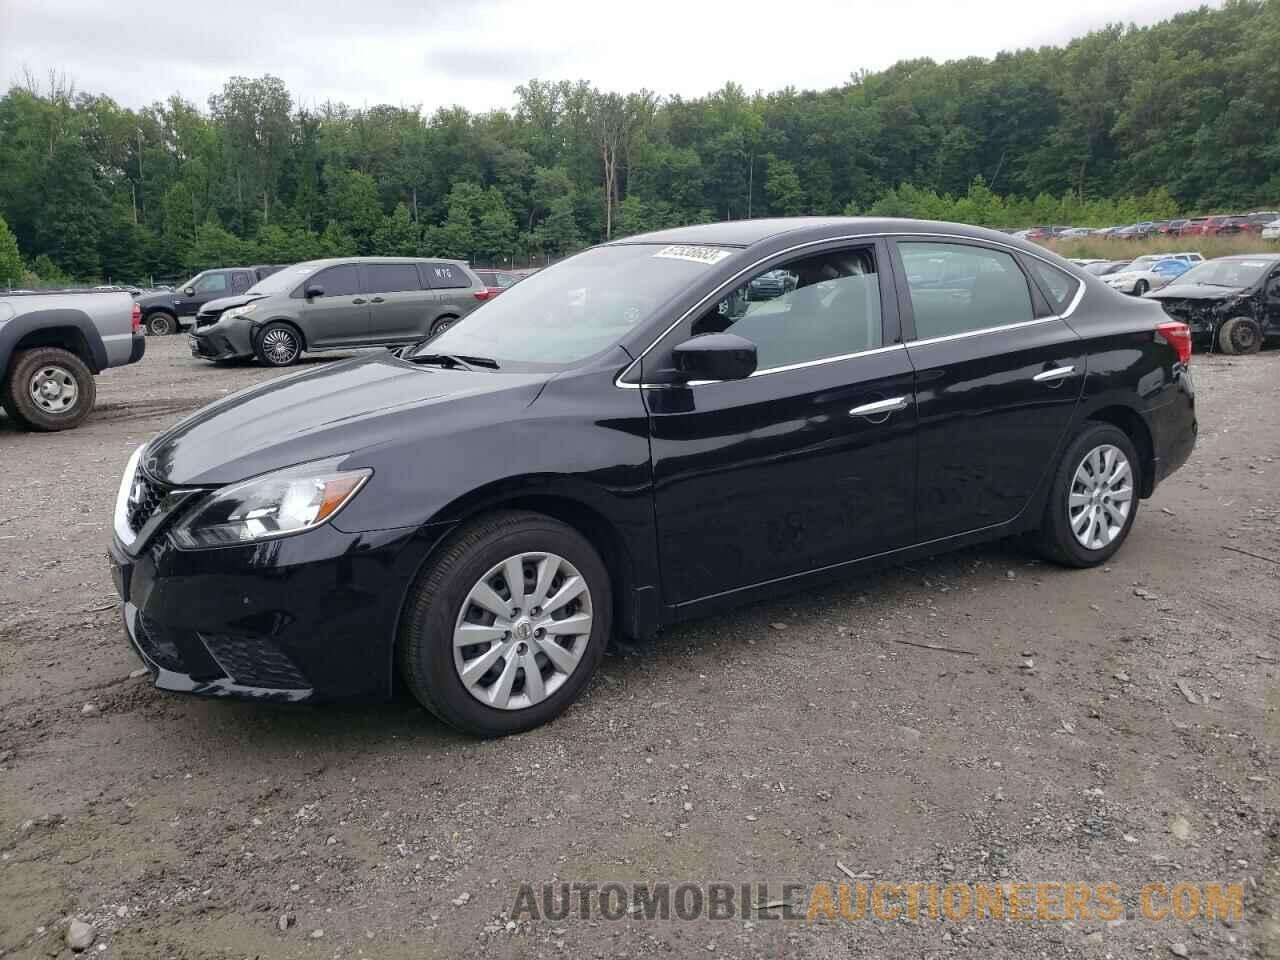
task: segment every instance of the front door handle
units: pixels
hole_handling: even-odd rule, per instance
[[[849,415],[869,418],[886,415],[896,412],[905,410],[911,402],[907,396],[901,396],[868,403],[853,408],[849,411]]]
[[[364,304],[368,301],[361,297],[355,297],[351,302],[356,305]]]
[[[1059,381],[1074,374],[1074,365],[1067,365],[1069,366],[1058,367],[1043,371],[1033,377],[1034,382],[1041,383],[1051,383]]]
[[[384,302],[384,297],[376,296],[371,299],[371,303],[380,303]]]

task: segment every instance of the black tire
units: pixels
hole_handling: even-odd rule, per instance
[[[429,334],[432,337],[436,336],[443,332],[453,325],[459,318],[455,316],[447,315],[438,318],[432,323]]]
[[[0,402],[13,419],[28,429],[46,432],[60,431],[78,426],[92,410],[96,397],[96,384],[93,374],[81,358],[67,350],[53,347],[41,347],[17,352],[13,355],[8,376],[0,390]],[[47,396],[37,399],[32,390],[39,389],[36,379],[41,379],[50,385],[50,391],[62,380],[62,397]]]
[[[1133,442],[1123,430],[1110,424],[1089,421],[1064,452],[1053,480],[1041,525],[1034,539],[1036,548],[1045,558],[1061,565],[1079,568],[1096,566],[1105,562],[1118,550],[1128,536],[1138,512],[1139,492],[1142,488],[1142,465]],[[1090,452],[1107,445],[1114,447],[1122,452],[1130,467],[1131,487],[1130,508],[1123,524],[1110,542],[1098,549],[1091,549],[1076,538],[1069,517],[1069,501],[1076,473]]]
[[[1219,328],[1218,343],[1221,352],[1234,355],[1256,353],[1261,349],[1263,340],[1261,328],[1254,319],[1246,317],[1236,317],[1228,320]]]
[[[545,515],[523,511],[502,511],[477,519],[452,534],[413,584],[400,623],[396,650],[403,679],[417,700],[440,720],[465,733],[483,738],[512,734],[544,724],[563,712],[581,693],[603,657],[611,629],[612,599],[610,577],[595,548],[576,530]],[[559,687],[539,703],[519,709],[500,709],[483,704],[465,688],[454,663],[454,627],[471,590],[494,566],[515,555],[534,552],[554,553],[572,564],[585,581],[590,595],[592,623],[581,658]]]
[[[146,322],[146,330],[148,335],[155,336],[173,335],[179,332],[180,327],[176,317],[172,314],[162,311],[157,311],[148,316]]]
[[[257,359],[266,366],[283,367],[295,364],[301,355],[303,347],[301,338],[297,330],[288,323],[278,321],[267,324],[259,333],[254,344],[254,352]]]
[[[1143,296],[1150,289],[1148,281],[1139,279],[1135,284],[1134,289],[1134,296],[1139,297]]]

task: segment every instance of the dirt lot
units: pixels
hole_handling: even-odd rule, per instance
[[[130,957],[906,957],[1241,957],[1279,954],[1280,828],[1277,822],[1280,728],[1280,350],[1249,358],[1196,357],[1202,435],[1193,461],[1144,504],[1129,542],[1108,568],[1074,573],[1036,563],[1010,545],[975,549],[673,630],[639,647],[617,646],[583,700],[556,724],[519,737],[483,744],[452,734],[407,700],[380,705],[303,708],[194,700],[154,692],[122,638],[103,552],[117,479],[131,450],[184,412],[274,373],[253,367],[215,369],[186,357],[183,338],[151,341],[145,362],[101,377],[98,410],[80,430],[49,436],[19,434],[0,416],[0,944],[4,956],[71,956],[63,940],[72,915],[95,924],[95,955]],[[510,919],[521,882],[769,882],[754,904],[780,899],[789,880],[802,913],[816,882],[846,880],[836,861],[872,881],[944,883],[1115,882],[1129,916],[1118,921],[779,920],[777,907],[726,920]],[[1243,883],[1245,922],[1146,920],[1138,891],[1153,883]]]

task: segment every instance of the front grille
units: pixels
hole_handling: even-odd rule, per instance
[[[130,530],[137,534],[154,515],[168,492],[168,487],[149,477],[140,467],[135,474],[127,506],[127,518]]]
[[[195,327],[200,328],[210,326],[218,322],[219,318],[219,315],[206,315],[202,314],[197,316]]]
[[[290,657],[272,642],[261,638],[246,639],[240,637],[202,633],[200,637],[208,651],[222,669],[238,684],[250,687],[294,690],[305,689],[310,686]]]

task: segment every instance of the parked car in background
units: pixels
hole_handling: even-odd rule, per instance
[[[1090,236],[1093,232],[1092,228],[1082,227],[1071,227],[1063,230],[1058,236],[1058,239],[1077,239]]]
[[[1139,265],[1139,260],[1104,276],[1104,282],[1113,289],[1126,294],[1141,296],[1151,290],[1161,289],[1190,268],[1192,264],[1186,260],[1169,257]]]
[[[1216,258],[1197,265],[1162,290],[1147,294],[1149,298],[1158,300],[1170,317],[1188,323],[1193,339],[1230,354],[1256,353],[1267,339],[1280,337],[1280,254],[1264,253]]]
[[[1239,228],[1240,232],[1260,234],[1266,225],[1276,219],[1280,214],[1274,211],[1260,211],[1232,218],[1233,225]]]
[[[147,332],[152,335],[176,334],[185,326],[192,324],[201,307],[212,301],[243,293],[259,281],[283,268],[279,265],[256,265],[258,266],[220,268],[203,271],[179,286],[176,291],[145,294],[137,298],[142,310],[142,320]]]
[[[1215,215],[1193,219],[1182,229],[1181,236],[1211,236],[1236,234],[1240,232],[1240,226],[1231,223],[1233,217],[1229,215]]]
[[[1262,239],[1270,241],[1280,241],[1280,217],[1273,220],[1264,226],[1261,232]]]
[[[391,694],[397,676],[428,710],[470,735],[507,735],[545,723],[565,710],[587,685],[615,631],[634,636],[746,602],[929,553],[1025,533],[1056,564],[1093,568],[1109,561],[1127,538],[1142,500],[1191,456],[1197,432],[1187,327],[1144,301],[1118,298],[1053,254],[992,231],[955,224],[879,219],[759,219],[679,228],[603,244],[551,266],[412,350],[371,354],[258,385],[200,410],[136,450],[122,475],[110,550],[125,631],[162,689],[281,702]],[[788,294],[737,309],[754,279],[775,270],[798,278]]]
[[[141,309],[129,294],[121,289],[0,294],[0,402],[13,420],[25,428],[38,431],[57,431],[75,427],[87,417],[96,400],[95,376],[107,368],[134,363],[144,356],[146,343],[141,324]]]
[[[1162,221],[1155,231],[1159,236],[1175,236],[1180,235],[1181,230],[1189,221],[1184,218],[1179,218],[1166,221]]]
[[[520,278],[508,272],[495,269],[483,268],[473,268],[473,272],[481,281],[487,290],[490,297],[496,296],[508,288],[516,284]]]
[[[795,289],[798,279],[794,274],[783,270],[768,271],[753,279],[749,285],[746,294],[746,301],[759,301],[776,299]]]
[[[190,337],[191,355],[219,362],[252,357],[272,367],[295,364],[303,352],[374,346],[402,346],[439,334],[490,297],[488,289],[466,264],[455,260],[403,258],[339,258],[306,262],[283,269],[255,285],[234,305],[227,306],[218,316],[200,317]]]

